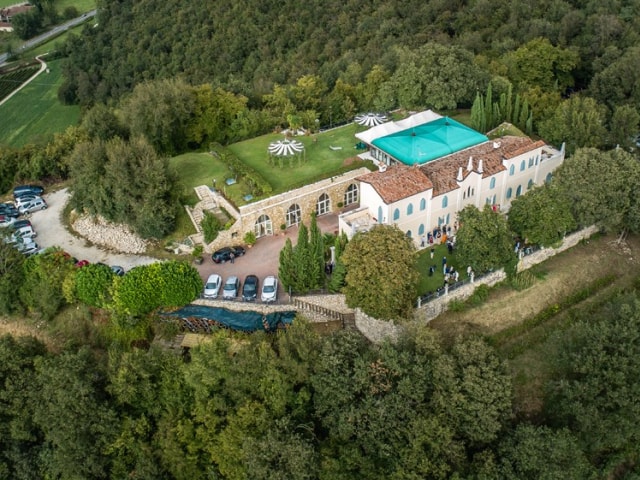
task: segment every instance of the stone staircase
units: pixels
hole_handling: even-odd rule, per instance
[[[344,329],[355,329],[355,312],[351,311],[342,311],[324,306],[311,301],[307,301],[304,297],[293,297],[290,302],[294,308],[304,314],[310,314],[312,322],[315,321],[321,321],[324,319],[331,321],[339,321]]]
[[[195,188],[196,194],[200,200],[193,208],[189,207],[185,207],[197,232],[202,234],[201,225],[201,221],[203,220],[205,211],[211,211],[214,215],[218,214],[222,215],[214,196],[209,188],[209,187],[202,185]]]

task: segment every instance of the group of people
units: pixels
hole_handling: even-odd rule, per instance
[[[427,235],[422,235],[420,243],[420,247],[424,249],[427,245],[442,244],[446,243],[449,247],[449,242],[453,246],[452,235],[455,233],[456,226],[455,224],[453,230],[451,225],[444,225],[441,227],[439,226],[434,228],[432,232],[427,233]]]

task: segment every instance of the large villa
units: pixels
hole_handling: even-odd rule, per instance
[[[338,229],[350,237],[360,231],[365,231],[375,224],[395,224],[419,245],[435,231],[456,224],[458,212],[470,204],[480,208],[487,204],[500,211],[507,211],[512,200],[533,187],[550,180],[553,171],[564,161],[564,146],[559,150],[527,137],[505,136],[493,141],[484,135],[449,118],[428,110],[396,122],[390,120],[355,135],[368,148],[358,156],[377,164],[378,172],[362,168],[234,209],[231,205],[226,206],[237,220],[229,231],[222,232],[211,248],[235,241],[251,230],[259,238],[307,221],[313,212],[319,216],[339,213]]]

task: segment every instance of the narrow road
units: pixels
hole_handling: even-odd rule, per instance
[[[38,36],[28,40],[19,47],[19,51],[25,50],[45,42],[51,38],[62,33],[70,28],[74,27],[95,16],[98,10],[93,10],[83,14],[79,17],[75,18],[57,26],[50,30]],[[8,57],[8,53],[0,54],[0,66],[4,65],[7,61]]]

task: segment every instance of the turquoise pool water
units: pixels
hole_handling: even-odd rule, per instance
[[[488,141],[488,137],[448,117],[443,117],[433,121],[379,138],[373,141],[373,145],[406,165],[424,164],[430,161],[472,146]]]

